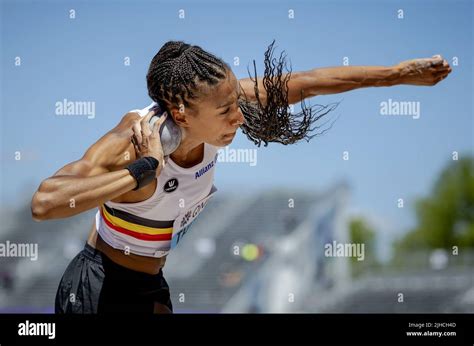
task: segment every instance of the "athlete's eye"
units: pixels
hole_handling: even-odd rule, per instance
[[[230,111],[231,107],[229,107],[223,112],[219,114],[223,115],[227,114]],[[238,97],[235,104],[238,110],[239,107],[240,108],[239,100]]]
[[[222,115],[227,114],[229,112],[230,108],[229,106],[223,113],[220,114]]]

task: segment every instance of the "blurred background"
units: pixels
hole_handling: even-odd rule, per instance
[[[80,158],[89,146],[118,123],[123,115],[131,109],[144,108],[151,102],[147,94],[145,76],[151,59],[167,40],[181,40],[201,47],[229,62],[238,78],[246,78],[255,61],[259,75],[263,74],[263,52],[275,38],[277,54],[285,50],[293,71],[344,65],[393,65],[405,60],[442,54],[454,71],[435,87],[400,86],[360,89],[336,95],[319,96],[306,101],[311,105],[341,102],[328,116],[335,121],[329,130],[310,141],[288,146],[276,144],[257,148],[240,132],[218,159],[215,181],[218,191],[179,246],[169,256],[163,273],[170,286],[175,313],[182,312],[474,312],[474,152],[473,93],[473,2],[467,1],[341,1],[229,1],[224,4],[218,1],[20,1],[4,0],[0,2],[1,57],[0,80],[1,147],[0,206],[0,312],[53,312],[56,289],[67,264],[84,246],[96,209],[65,219],[36,222],[31,219],[30,200],[40,183],[61,167]],[[419,114],[383,115],[382,104],[395,101],[419,104]],[[37,259],[9,256],[1,249],[10,244],[38,244]],[[61,115],[56,104],[64,102],[88,102],[88,112]],[[359,256],[327,251],[342,243],[362,250]],[[234,161],[229,153],[239,150],[247,154]]]

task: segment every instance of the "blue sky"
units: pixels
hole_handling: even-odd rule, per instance
[[[316,97],[309,100],[311,104],[327,104],[343,100],[330,117],[339,119],[326,134],[311,141],[285,147],[277,144],[258,149],[258,165],[220,163],[216,175],[216,184],[221,192],[236,191],[244,185],[248,191],[277,187],[308,189],[324,189],[343,179],[352,185],[351,205],[370,212],[398,229],[414,223],[410,208],[398,209],[395,201],[401,197],[411,204],[416,197],[427,193],[441,170],[451,159],[451,153],[456,150],[462,155],[473,154],[473,55],[473,3],[467,1],[248,1],[154,1],[4,1],[1,8],[1,151],[2,155],[1,206],[15,206],[32,194],[40,182],[65,164],[80,158],[88,147],[116,124],[127,111],[149,105],[145,75],[152,57],[167,40],[180,40],[200,46],[232,64],[237,55],[241,65],[232,67],[238,78],[247,78],[247,67],[255,58],[259,73],[263,72],[263,53],[272,40],[276,39],[277,51],[286,50],[294,71],[341,65],[343,57],[349,57],[351,65],[393,65],[401,61],[440,54],[452,64],[452,58],[457,56],[459,63],[447,79],[433,87],[397,86],[389,88],[366,88],[340,94]],[[94,120],[83,116],[55,116],[55,103],[64,99],[95,102],[96,114]],[[408,116],[381,116],[380,103],[389,99],[396,101],[419,101],[422,115],[416,120]],[[243,134],[239,133],[230,148],[255,148]],[[350,151],[350,161],[342,161],[342,152]],[[185,19],[178,19],[178,9],[185,9]],[[397,19],[397,9],[403,9],[405,19]],[[21,161],[14,160],[16,150],[22,153]],[[294,19],[288,19],[289,8],[294,10]],[[15,66],[15,57],[21,57],[21,66]],[[124,66],[124,57],[130,57],[130,66]],[[69,18],[71,8],[75,11],[75,19]]]

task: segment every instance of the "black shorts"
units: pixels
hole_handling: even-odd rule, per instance
[[[162,269],[158,274],[154,275],[131,270],[115,263],[104,254],[86,243],[84,249],[71,261],[62,277],[56,294],[55,305],[55,314],[68,313],[89,314],[122,312],[153,313],[155,301],[164,305],[173,311],[168,284],[163,276]]]

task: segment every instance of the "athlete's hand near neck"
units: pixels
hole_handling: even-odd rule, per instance
[[[133,142],[137,159],[147,156],[151,156],[157,159],[159,163],[156,176],[158,176],[165,165],[163,149],[161,143],[160,135],[159,131],[164,121],[166,120],[167,114],[162,115],[155,123],[152,130],[150,129],[149,122],[151,117],[155,114],[154,111],[151,111],[139,121],[136,122],[132,128],[134,133],[132,137],[132,142]]]

